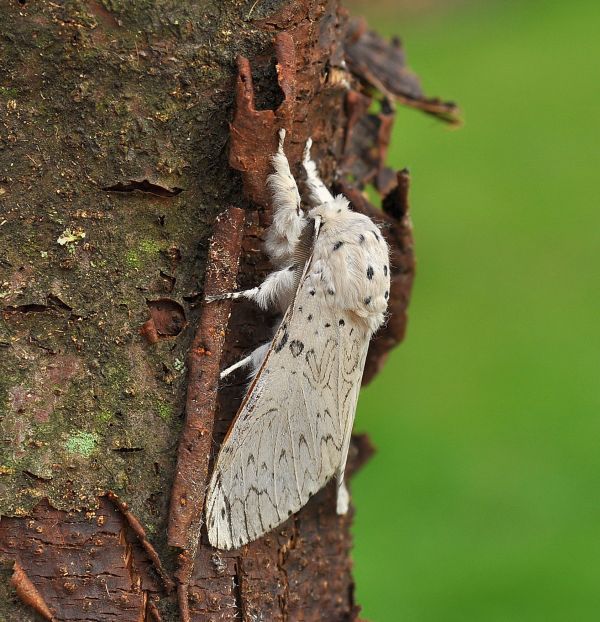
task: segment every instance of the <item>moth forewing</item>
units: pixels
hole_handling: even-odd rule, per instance
[[[348,495],[343,479],[358,396],[370,337],[384,321],[390,282],[388,248],[378,228],[368,217],[352,212],[344,196],[332,197],[321,182],[307,148],[304,159],[311,195],[318,204],[306,216],[299,211],[295,186],[283,149],[285,133],[281,131],[278,150],[273,162],[275,171],[269,182],[273,189],[274,217],[265,246],[279,269],[265,280],[263,287],[222,296],[226,298],[248,297],[262,304],[271,299],[285,313],[220,449],[208,489],[205,512],[210,544],[223,549],[236,548],[267,533],[296,512],[335,475],[338,480],[337,512],[347,511]],[[261,359],[264,345],[238,364]]]
[[[364,322],[356,322],[352,313],[338,310],[321,296],[309,294],[310,283],[304,277],[294,302],[284,317],[267,356],[240,408],[220,451],[208,491],[206,517],[210,543],[219,548],[234,548],[253,540],[279,525],[299,509],[334,476],[343,473],[368,340]]]

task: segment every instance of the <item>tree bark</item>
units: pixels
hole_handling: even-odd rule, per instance
[[[0,619],[73,621],[208,620],[355,620],[357,615],[349,555],[351,516],[335,515],[334,489],[329,485],[285,525],[241,550],[225,553],[211,549],[201,527],[202,503],[211,461],[243,394],[243,383],[216,387],[217,371],[270,337],[273,320],[244,303],[208,317],[201,298],[213,284],[234,285],[245,287],[256,285],[270,269],[261,249],[261,236],[271,220],[266,182],[280,126],[288,130],[287,154],[293,164],[299,162],[306,137],[314,137],[314,153],[326,182],[346,192],[357,208],[386,222],[393,255],[391,321],[372,346],[364,379],[370,379],[403,334],[414,268],[407,201],[408,175],[387,170],[384,162],[394,114],[393,98],[454,122],[455,106],[424,97],[398,46],[387,44],[348,18],[336,0],[181,1],[68,0],[64,3],[0,0],[0,381],[1,436],[0,477]],[[356,469],[371,453],[367,439],[359,438],[353,444],[348,467]],[[361,190],[372,183],[384,198],[383,211],[375,211]]]

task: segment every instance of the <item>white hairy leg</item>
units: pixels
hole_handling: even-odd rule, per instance
[[[252,300],[264,310],[274,307],[283,312],[292,301],[295,290],[297,268],[292,265],[269,274],[263,283],[258,287],[238,292],[227,293],[219,295],[206,297],[206,302],[212,302],[226,299],[237,300],[244,298]],[[220,378],[223,379],[238,369],[244,367],[251,367],[251,376],[255,375],[260,367],[271,342],[267,342],[257,348],[250,354],[221,372]]]
[[[237,292],[230,292],[222,294],[206,296],[205,298],[205,302],[210,303],[217,301],[224,300],[236,300],[242,298],[252,299],[254,295],[255,295],[259,288],[257,287],[254,288]]]
[[[315,206],[333,201],[333,197],[320,178],[318,172],[315,162],[310,158],[310,151],[312,144],[312,139],[308,138],[305,147],[303,157],[303,166],[307,175],[306,184],[309,194],[309,200],[311,204]]]
[[[271,344],[270,341],[258,347],[249,355],[233,364],[221,372],[220,379],[224,379],[239,368],[248,367],[252,368],[250,375],[252,377],[257,373]]]
[[[224,370],[220,374],[220,378],[221,380],[225,378],[236,370],[240,368],[248,366],[252,360],[252,355],[249,355],[233,364]]]
[[[272,158],[272,162],[275,172],[268,177],[267,183],[272,193],[273,199],[273,222],[267,233],[265,247],[272,261],[280,265],[291,259],[297,246],[301,232],[307,221],[300,207],[301,201],[295,179],[291,173],[288,161],[283,149],[285,137],[285,129],[280,129],[279,134],[279,148]]]
[[[220,300],[236,300],[242,298],[253,300],[258,306],[264,310],[271,308],[275,308],[281,311],[285,311],[293,296],[297,280],[296,273],[297,268],[293,265],[289,265],[282,269],[269,274],[260,286],[243,291],[226,293],[205,298],[206,302],[212,302]]]

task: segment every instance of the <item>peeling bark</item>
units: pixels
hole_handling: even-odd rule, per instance
[[[280,528],[238,551],[224,553],[211,548],[202,527],[202,503],[212,460],[241,400],[245,384],[218,383],[218,371],[270,337],[274,320],[242,301],[229,311],[228,303],[200,304],[206,292],[257,285],[271,268],[262,252],[262,236],[271,219],[266,181],[280,126],[288,130],[287,152],[292,165],[298,165],[308,135],[324,181],[348,195],[354,207],[385,223],[392,254],[391,318],[370,349],[364,380],[368,382],[403,335],[415,264],[407,200],[408,174],[393,172],[385,163],[395,112],[392,99],[454,121],[457,108],[423,95],[399,48],[352,24],[336,0],[278,0],[244,6],[216,1],[167,3],[113,0],[40,3],[0,0],[0,343],[0,559],[6,580],[0,587],[0,618],[8,620],[273,620],[356,620],[359,609],[353,598],[349,527],[353,516],[335,515],[335,486],[326,487]],[[350,474],[372,454],[366,437],[352,443],[348,464]],[[383,198],[383,211],[375,210],[363,192],[371,184]],[[172,592],[173,577],[178,581],[179,598]]]

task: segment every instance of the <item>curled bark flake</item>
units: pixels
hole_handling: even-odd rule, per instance
[[[208,476],[208,469],[213,440],[212,436],[221,359],[231,304],[229,300],[202,305],[200,321],[188,357],[188,385],[186,401],[186,419],[179,443],[176,472],[172,488],[168,532],[169,545],[184,549],[179,558],[178,583],[178,596],[182,618],[185,622],[189,621],[188,588],[199,543],[202,512]],[[231,208],[217,217],[208,253],[204,292],[205,296],[218,294],[230,291],[235,287],[244,226],[244,211],[237,208]]]
[[[459,109],[455,103],[426,97],[422,91],[419,78],[407,68],[405,54],[400,41],[396,38],[390,42],[386,41],[375,32],[368,30],[365,20],[359,19],[351,22],[347,34],[345,45],[346,60],[351,71],[361,82],[374,88],[391,100],[395,100],[407,106],[414,107],[454,125],[460,123]]]
[[[229,157],[230,166],[242,173],[245,196],[258,205],[267,206],[270,201],[266,180],[271,171],[270,159],[277,146],[277,130],[282,127],[290,130],[295,94],[295,66],[296,62],[294,44],[291,36],[284,31],[277,35],[275,42],[276,67],[279,87],[284,95],[280,106],[274,110],[256,110],[255,97],[251,69],[249,60],[242,56],[238,57],[238,75],[236,87],[236,109],[231,126],[231,143]]]
[[[31,581],[19,561],[15,561],[13,569],[13,574],[11,580],[11,584],[15,589],[17,595],[24,604],[32,608],[43,617],[51,622],[56,621],[48,606],[35,586]]]
[[[370,183],[374,185],[380,194],[386,194],[396,185],[396,174],[385,165],[395,115],[394,111],[385,99],[381,104],[381,110],[377,114],[368,112],[372,99],[356,91],[350,90],[347,95],[346,104],[348,119],[344,144],[344,155],[340,168],[343,174],[351,176],[355,183],[361,188]]]
[[[147,305],[150,312],[151,318],[144,324],[140,330],[149,342],[152,343],[159,339],[177,336],[186,325],[186,318],[184,309],[179,303],[172,299],[168,298],[162,298],[155,300],[147,300]]]

